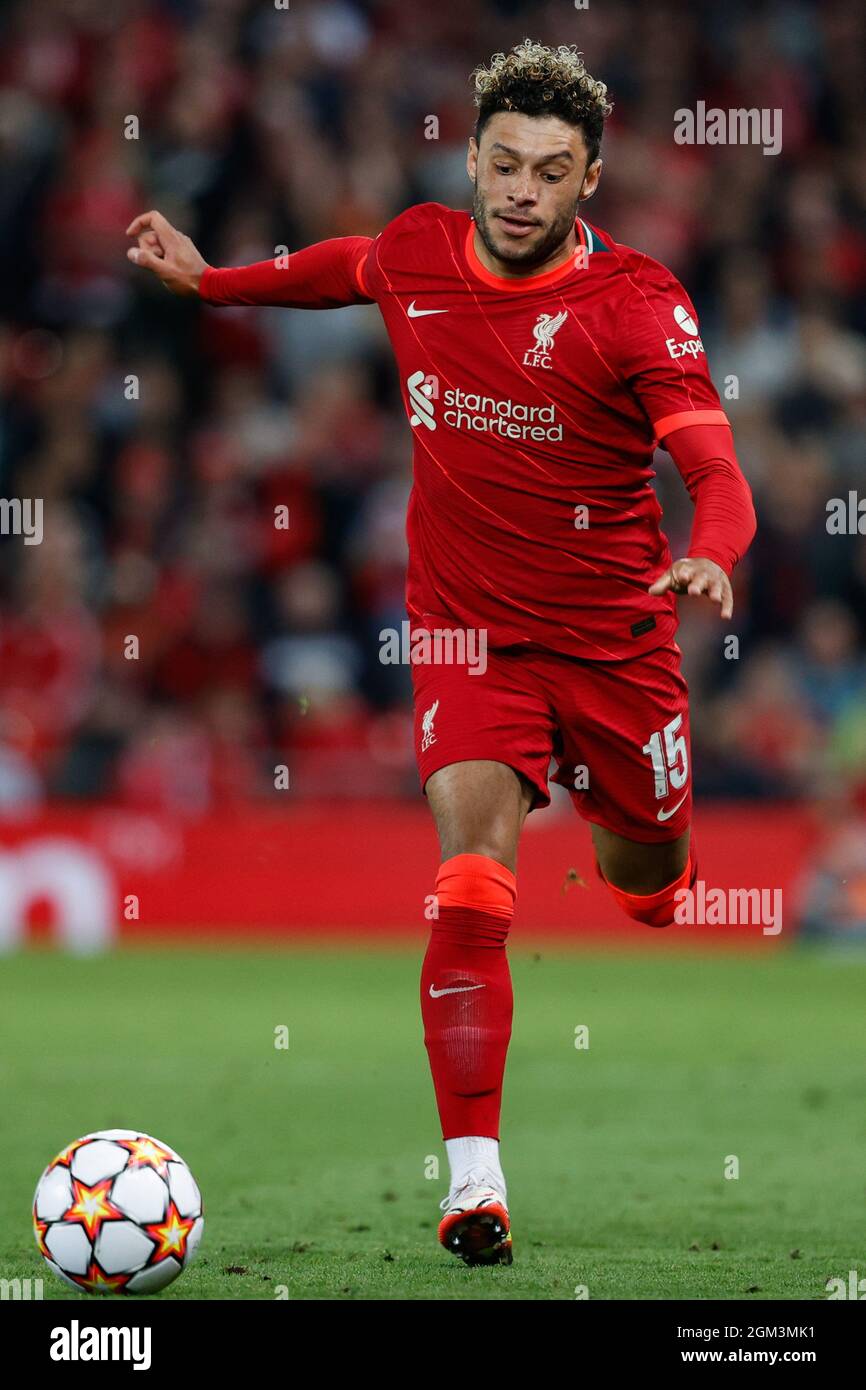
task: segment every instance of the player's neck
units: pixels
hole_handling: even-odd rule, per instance
[[[483,266],[494,275],[509,279],[523,279],[543,275],[561,266],[574,257],[577,249],[577,236],[573,224],[569,233],[562,244],[545,261],[528,266],[524,266],[500,259],[491,252],[480,235],[478,228],[474,225],[473,244],[476,255]]]

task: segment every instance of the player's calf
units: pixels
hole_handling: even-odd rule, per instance
[[[697,876],[697,863],[689,831],[676,840],[657,845],[641,844],[629,841],[599,827],[593,827],[593,835],[597,856],[597,872],[624,913],[632,918],[654,928],[663,928],[673,924],[678,892],[693,885]]]
[[[512,990],[505,945],[513,911],[516,884],[511,871],[484,855],[459,854],[443,863],[436,880],[436,911],[421,976],[421,1005],[425,1035],[444,1139],[473,1135],[498,1140],[502,1081],[511,1028]]]

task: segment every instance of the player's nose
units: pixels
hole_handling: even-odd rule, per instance
[[[521,207],[533,206],[537,199],[536,191],[530,182],[525,183],[518,185],[511,190],[509,197],[511,202],[516,206]]]

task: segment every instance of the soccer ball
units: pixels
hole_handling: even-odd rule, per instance
[[[49,1267],[70,1287],[92,1293],[152,1294],[170,1284],[192,1260],[201,1238],[204,1224],[200,1191],[186,1163],[168,1146],[137,1130],[112,1129],[89,1134],[67,1146],[47,1167],[38,1182],[33,1202],[33,1219],[36,1242]]]

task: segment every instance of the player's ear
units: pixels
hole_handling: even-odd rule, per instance
[[[603,165],[603,160],[599,157],[589,165],[586,171],[579,196],[579,201],[585,201],[593,195],[597,188]]]
[[[477,171],[478,149],[478,145],[474,136],[469,137],[467,156],[467,172],[471,181],[475,182]]]

